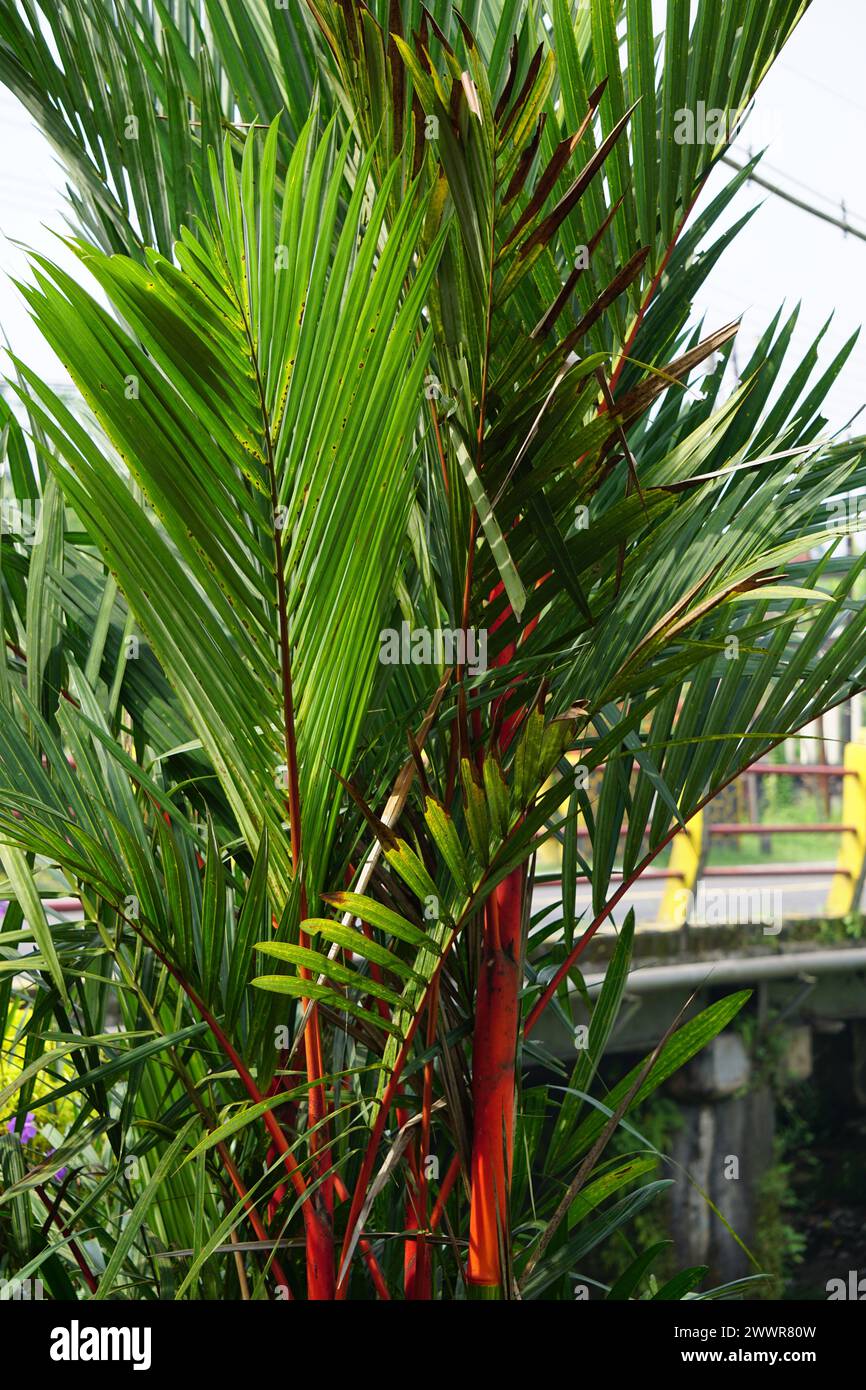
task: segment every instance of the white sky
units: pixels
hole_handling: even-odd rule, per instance
[[[866,231],[866,83],[863,60],[866,49],[866,3],[862,0],[816,0],[759,92],[752,123],[738,143],[737,154],[745,154],[751,137],[759,148],[769,131],[773,137],[762,165],[762,174],[822,209],[838,213],[844,198],[850,221]],[[866,316],[866,242],[849,236],[752,185],[739,194],[729,216],[736,218],[748,207],[763,201],[763,206],[714,271],[696,306],[696,313],[705,312],[708,331],[745,312],[739,351],[741,364],[777,306],[803,301],[795,343],[802,353],[825,319],[835,311],[835,318],[823,342],[820,363],[825,363]],[[62,381],[65,374],[38,334],[9,276],[24,277],[27,263],[16,241],[69,263],[48,228],[63,232],[63,178],[49,147],[18,102],[0,88],[0,276],[0,328],[18,355],[48,380]],[[831,395],[831,424],[840,428],[866,399],[866,332]],[[719,188],[729,170],[714,173],[706,195]]]
[[[758,171],[766,178],[823,211],[840,215],[844,199],[848,221],[866,232],[866,5],[863,0],[815,0],[758,92],[752,122],[756,153],[766,142],[764,131],[775,132]],[[831,312],[836,315],[823,341],[819,365],[826,365],[855,329],[866,322],[866,242],[848,235],[753,185],[748,185],[731,206],[733,220],[754,203],[764,203],[747,228],[740,233],[709,279],[695,309],[706,310],[707,328],[719,326],[746,310],[738,344],[739,360],[743,362],[778,306],[803,301],[794,344],[803,353]],[[832,424],[838,428],[866,402],[866,328],[828,402]],[[718,190],[732,171],[721,168],[712,175],[705,197]],[[750,139],[748,124],[733,151],[742,164]],[[866,430],[866,416],[857,425]]]

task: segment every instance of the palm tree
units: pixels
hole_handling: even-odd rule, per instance
[[[743,992],[689,1014],[601,1102],[586,1102],[627,978],[635,922],[625,919],[584,1049],[574,1052],[571,997],[591,937],[687,819],[778,741],[863,687],[866,626],[856,587],[862,560],[841,553],[826,503],[864,484],[860,443],[828,436],[821,403],[853,344],[810,386],[812,356],[790,365],[790,322],[773,322],[734,392],[723,390],[737,324],[702,335],[689,320],[695,293],[739,227],[713,232],[753,163],[707,205],[697,200],[727,143],[678,143],[679,113],[698,104],[741,116],[808,3],[700,0],[670,0],[664,41],[653,33],[651,0],[472,4],[315,0],[279,8],[233,1],[0,3],[0,75],[45,131],[68,173],[75,276],[40,255],[22,294],[79,393],[70,401],[12,356],[19,411],[3,406],[8,490],[41,503],[39,536],[4,538],[1,593],[7,654],[0,686],[0,853],[8,881],[0,1004],[18,1063],[0,1093],[7,1115],[45,1117],[52,1154],[2,1145],[12,1267],[96,1296],[395,1297],[568,1297],[579,1259],[665,1189],[646,1153],[603,1157],[618,1121],[736,1016]],[[561,921],[532,911],[535,856],[549,842],[562,847]],[[557,1031],[573,1065],[568,1087],[529,1085],[528,1064],[550,1064]],[[82,903],[82,921],[50,924],[43,904],[61,884]],[[627,1298],[647,1287],[642,1255],[611,1292]],[[575,882],[592,883],[592,920],[577,921]],[[679,1298],[704,1278],[700,1269],[677,1282]]]

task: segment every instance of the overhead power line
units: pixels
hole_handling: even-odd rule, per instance
[[[835,99],[857,110],[866,115],[866,107],[842,92],[836,87],[832,86],[780,59],[778,63],[779,68],[820,89]]]
[[[777,167],[770,163],[762,155],[761,160],[761,167],[762,171],[781,178],[785,183],[803,189],[814,198],[835,207],[844,206],[843,200],[837,196],[830,195],[816,189],[812,185]],[[730,147],[730,153],[735,156],[747,154],[749,162],[753,158],[754,150],[750,147],[745,151],[736,144]],[[857,218],[862,221],[866,219]]]
[[[854,226],[845,218],[820,210],[787,190],[751,171],[747,176],[748,181],[753,182],[771,193],[803,211],[842,230],[846,234],[866,242],[866,232]],[[739,172],[743,172],[747,166],[739,163],[729,155],[722,155],[722,161]]]

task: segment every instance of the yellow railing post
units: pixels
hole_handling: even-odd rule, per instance
[[[845,916],[858,905],[862,893],[866,863],[866,744],[850,743],[845,746],[842,806],[842,824],[852,827],[842,832],[838,861],[829,891],[825,911],[828,916],[836,917]]]
[[[703,811],[698,811],[686,824],[684,830],[679,831],[672,841],[671,854],[668,871],[671,876],[667,882],[659,909],[658,926],[681,928],[688,919],[693,902],[703,855],[704,821]]]

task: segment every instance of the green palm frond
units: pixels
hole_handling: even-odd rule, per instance
[[[144,266],[76,244],[77,254],[136,335],[124,329],[67,275],[41,261],[30,305],[110,441],[115,457],[87,434],[61,400],[21,369],[39,402],[37,409],[71,502],[122,588],[216,770],[246,842],[254,847],[268,827],[275,899],[289,893],[292,874],[286,831],[287,727],[286,684],[294,685],[308,881],[320,885],[337,814],[333,772],[348,773],[378,654],[377,636],[390,592],[410,497],[414,422],[425,365],[425,346],[415,347],[417,314],[436,258],[406,286],[423,210],[406,209],[379,253],[386,195],[364,209],[368,164],[360,168],[341,228],[336,221],[346,177],[347,150],[337,148],[333,128],[315,148],[311,122],[294,154],[276,224],[274,220],[276,125],[266,139],[250,134],[240,177],[235,177],[227,144],[225,184],[212,159],[213,226],[181,235],[177,266],[153,252]],[[119,473],[114,457],[130,468],[144,503]],[[167,619],[180,610],[185,615],[179,629]]]

